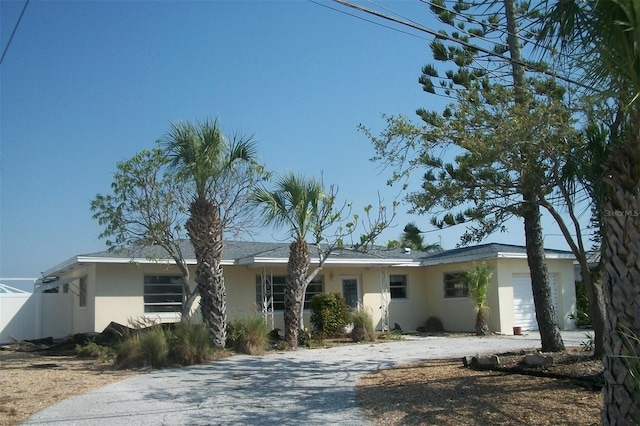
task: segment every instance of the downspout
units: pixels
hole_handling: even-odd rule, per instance
[[[38,289],[38,282],[43,280],[41,279],[43,278],[34,280],[33,289],[33,293],[36,298],[35,327],[35,338],[38,339],[42,338],[40,334],[41,332],[41,293]]]

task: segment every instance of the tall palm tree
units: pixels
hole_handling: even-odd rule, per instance
[[[583,55],[573,61],[583,67],[586,86],[595,88],[592,94],[599,97],[604,104],[615,105],[616,111],[609,124],[609,152],[601,167],[605,170],[603,181],[609,188],[603,202],[603,249],[607,276],[603,286],[606,306],[604,374],[605,378],[603,424],[625,424],[640,423],[640,390],[637,378],[640,371],[640,285],[640,154],[640,2],[633,0],[602,0],[585,2],[580,0],[563,0],[554,4],[547,16],[546,31],[550,40],[563,45],[565,56],[571,58],[573,52]]]
[[[187,232],[194,249],[197,262],[195,278],[199,290],[201,311],[204,322],[212,333],[213,344],[224,349],[226,338],[226,291],[221,260],[225,227],[228,222],[229,200],[228,195],[229,183],[238,177],[238,169],[254,160],[256,155],[255,146],[250,138],[234,138],[230,141],[225,137],[216,121],[207,120],[201,123],[180,122],[173,125],[164,141],[167,154],[171,160],[171,164],[177,171],[177,176],[192,188],[192,197],[188,210],[189,217],[186,223]]]
[[[261,187],[254,191],[251,198],[254,203],[259,206],[265,223],[278,227],[288,228],[289,235],[293,238],[290,248],[285,287],[284,308],[285,340],[291,348],[297,348],[300,316],[304,301],[304,293],[310,279],[308,272],[311,259],[309,246],[306,240],[307,235],[315,232],[318,225],[326,213],[331,211],[333,201],[331,196],[325,192],[321,183],[311,178],[291,173],[279,177],[275,183],[275,189],[271,190]]]

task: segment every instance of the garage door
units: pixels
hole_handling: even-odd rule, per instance
[[[538,330],[538,326],[536,318],[532,287],[531,286],[531,279],[529,274],[513,274],[514,317],[514,325],[522,327],[523,330]],[[557,314],[558,311],[557,306],[557,278],[555,274],[549,274],[549,279],[551,290],[552,302]]]

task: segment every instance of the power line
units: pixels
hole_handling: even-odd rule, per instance
[[[591,87],[567,77],[562,76],[552,72],[542,69],[532,68],[532,64],[525,63],[506,56],[482,47],[471,44],[415,23],[403,19],[399,19],[365,7],[343,0],[332,0],[335,2],[344,6],[355,9],[362,12],[367,13],[392,22],[432,35],[438,39],[442,39],[459,44],[467,48],[481,52],[491,56],[499,58],[508,62],[517,64],[526,68],[557,79],[585,88],[591,89]]]
[[[1,65],[4,59],[10,45],[19,25],[27,7],[30,1],[31,0],[26,0],[21,12],[12,31],[6,46],[0,58],[0,65]]]
[[[428,41],[428,39],[412,33],[405,31],[386,25],[380,23],[372,20],[367,19],[357,15],[350,13],[344,11],[313,0],[308,0],[309,2],[329,9],[364,21],[375,25],[401,33],[407,35],[418,38],[422,40]]]

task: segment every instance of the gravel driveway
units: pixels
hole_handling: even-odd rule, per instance
[[[361,410],[356,406],[354,389],[360,376],[365,373],[407,362],[430,359],[438,359],[540,347],[539,334],[530,333],[522,336],[465,337],[407,337],[404,341],[343,346],[327,349],[299,349],[294,352],[273,353],[263,356],[234,356],[207,365],[157,371],[132,377],[85,394],[65,400],[34,415],[26,424],[129,425],[157,425],[276,424],[280,425],[321,424],[362,425],[369,424]],[[566,346],[578,346],[586,339],[584,331],[562,332]]]

